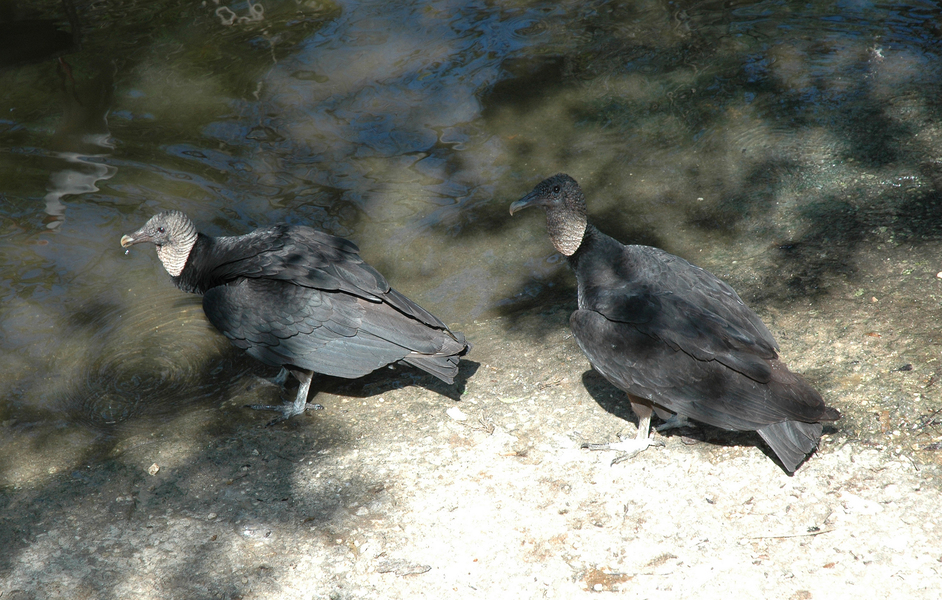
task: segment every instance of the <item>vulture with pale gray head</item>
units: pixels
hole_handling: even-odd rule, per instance
[[[301,383],[294,403],[275,407],[256,406],[252,408],[277,410],[284,419],[304,412],[313,373],[356,379],[390,363],[405,363],[421,369],[451,384],[457,372],[458,361],[472,348],[461,333],[450,331],[440,320],[389,286],[384,277],[362,260],[355,243],[307,227],[279,224],[240,236],[212,238],[198,232],[189,218],[181,211],[166,211],[153,216],[141,229],[120,239],[123,247],[146,242],[155,244],[161,263],[181,290],[202,295],[204,311],[209,321],[235,345],[267,365],[283,367],[277,380],[283,382],[290,371]]]

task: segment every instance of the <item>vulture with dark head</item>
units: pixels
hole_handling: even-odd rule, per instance
[[[545,209],[549,236],[556,249],[567,258],[578,283],[578,309],[569,318],[573,335],[595,370],[626,394],[640,422],[636,439],[610,446],[633,455],[648,447],[652,410],[662,417],[690,418],[725,430],[758,432],[789,472],[793,472],[818,445],[824,422],[835,421],[842,415],[835,409],[826,406],[820,394],[800,376],[791,372],[778,358],[776,341],[757,315],[747,307],[732,288],[712,274],[680,258],[653,247],[621,244],[587,223],[585,198],[577,182],[566,174],[558,174],[539,183],[532,192],[510,206],[511,214],[529,206]]]
[[[277,410],[284,419],[303,413],[314,372],[344,378],[358,378],[391,363],[401,362],[420,368],[451,385],[460,359],[472,348],[461,333],[450,331],[440,320],[392,288],[380,274],[361,259],[355,243],[307,227],[279,224],[240,236],[212,238],[198,232],[189,218],[181,211],[166,211],[153,216],[141,229],[120,239],[123,247],[146,242],[155,244],[159,258],[175,285],[183,291],[202,295],[204,311],[209,321],[235,345],[263,363],[283,368],[277,379],[283,382],[290,371],[301,383],[294,403],[275,407],[256,406],[252,408]]]

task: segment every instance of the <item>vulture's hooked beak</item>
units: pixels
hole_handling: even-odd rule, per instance
[[[520,210],[534,206],[538,206],[542,196],[535,191],[533,191],[510,205],[510,214],[513,215]]]
[[[152,241],[152,239],[141,231],[139,231],[132,234],[122,236],[120,243],[123,248],[128,248],[133,245]]]

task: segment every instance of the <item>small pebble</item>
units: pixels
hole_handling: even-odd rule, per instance
[[[464,421],[468,418],[466,414],[457,407],[452,407],[446,411],[446,414],[453,419],[459,421]]]

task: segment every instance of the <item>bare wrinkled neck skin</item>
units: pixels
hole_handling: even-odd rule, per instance
[[[186,264],[190,252],[197,239],[197,231],[194,224],[189,219],[185,218],[173,222],[173,232],[169,243],[157,246],[157,254],[166,271],[173,277],[179,277]]]
[[[550,239],[557,251],[566,256],[571,256],[577,251],[581,244],[586,230],[587,222],[585,215],[569,211],[547,211],[547,229]]]

